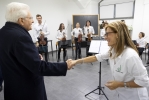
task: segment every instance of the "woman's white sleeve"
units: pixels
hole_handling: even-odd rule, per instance
[[[109,52],[107,52],[103,54],[96,54],[95,56],[99,62],[100,62],[104,60],[109,59]]]
[[[137,85],[147,87],[149,86],[149,79],[147,71],[143,64],[141,58],[140,60],[139,56],[135,56],[135,55],[127,59],[126,60],[126,66],[128,70],[129,73],[134,77],[134,81]]]
[[[73,36],[74,28],[71,33],[71,36]]]
[[[59,32],[57,30],[57,34],[56,39],[60,38],[59,37]]]

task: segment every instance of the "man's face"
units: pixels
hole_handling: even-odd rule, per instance
[[[28,14],[27,17],[23,18],[19,18],[18,23],[19,24],[22,26],[28,31],[32,29],[32,23],[34,23],[33,18],[31,15],[31,14],[28,10]]]
[[[42,20],[42,17],[40,16],[38,17],[36,17],[37,20],[40,24]]]

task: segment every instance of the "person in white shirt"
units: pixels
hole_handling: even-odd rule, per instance
[[[105,29],[105,28],[108,24],[109,23],[105,22],[103,24],[103,29],[101,29],[101,39],[104,39],[105,37],[105,32],[106,34]]]
[[[110,45],[110,49],[107,53],[101,54],[97,54],[94,56],[92,56],[76,60],[72,60],[70,59],[72,64],[87,63],[98,61],[100,62],[104,60],[105,59],[109,59],[113,79],[112,81],[108,81],[105,85],[106,86],[111,90],[116,90],[115,100],[149,100],[148,95],[147,88],[145,88],[149,86],[149,79],[147,71],[142,62],[137,52],[137,50],[131,39],[128,29],[126,25],[120,21],[115,21],[117,22],[113,22],[108,25],[105,30],[106,30],[105,39],[107,40],[108,44],[109,47]]]
[[[64,24],[62,23],[60,24],[59,29],[57,30],[57,36],[56,37],[58,39],[58,41],[61,41],[62,42],[62,41],[65,41],[67,37],[67,35]],[[58,49],[58,59],[57,62],[60,62],[60,53],[61,53],[61,48],[63,48],[63,60],[65,61],[65,57],[66,57],[66,47],[59,44],[58,47],[60,48]],[[59,42],[59,43],[61,43]]]
[[[86,25],[84,26],[85,41],[90,42],[92,38],[92,34],[95,34],[95,32],[93,26],[91,26],[91,21],[89,20],[86,21]],[[91,56],[92,54],[88,53],[90,45],[87,45],[87,47],[86,47],[86,56]],[[90,37],[88,37],[90,35]],[[91,37],[91,38],[90,37]],[[88,44],[88,43],[87,43]]]
[[[77,59],[77,55],[79,59],[80,57],[81,59],[81,41],[78,41],[78,37],[80,34],[83,35],[82,28],[81,30],[80,25],[77,21],[76,26],[77,27],[73,29],[71,33],[71,36],[74,38],[76,50],[75,49],[76,53],[75,59]]]
[[[88,20],[87,19],[86,24],[84,28],[84,32],[86,40],[87,42],[88,40],[88,36],[86,35],[90,34],[92,39],[92,34],[96,34],[95,33],[93,26],[91,26],[91,22],[92,21]]]
[[[139,56],[141,56],[143,52],[145,47],[146,47],[146,43],[147,43],[144,37],[145,35],[145,33],[141,32],[139,34],[139,39],[137,39],[137,47],[139,54]]]
[[[42,16],[39,14],[37,14],[36,17],[37,21],[39,22],[35,24],[34,27],[35,32],[34,37],[34,38],[36,41],[36,46],[40,48],[41,46],[45,46],[47,48],[44,48],[48,50],[47,46],[47,42],[48,38],[47,37],[50,33],[48,30],[48,28],[46,22],[42,22]],[[44,35],[44,41],[46,41],[46,44],[45,45],[41,45],[40,42],[41,41],[40,36],[43,35]],[[43,52],[45,53],[45,61],[48,61],[47,54],[48,56],[48,52]],[[41,52],[39,48],[39,53],[42,54],[43,53],[42,50]]]

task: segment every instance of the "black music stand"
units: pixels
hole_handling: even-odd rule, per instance
[[[89,50],[89,52],[94,53],[94,54],[97,54],[97,53],[103,53],[104,50],[106,51],[107,50],[108,50],[109,47],[108,46],[107,44],[105,44],[106,41],[102,41],[102,40],[93,40],[91,41],[91,45]],[[98,90],[99,89],[99,95],[104,95],[106,97],[107,100],[109,100],[105,93],[104,93],[103,89],[104,89],[104,87],[101,87],[101,62],[99,63],[99,86],[95,89],[94,90],[88,93],[85,95],[85,98],[88,95],[95,92],[94,91]],[[104,50],[102,50],[102,52],[100,52],[101,51],[101,49],[104,49]],[[102,42],[105,43],[102,45]],[[107,45],[107,48],[106,45]],[[104,47],[104,48],[101,47]],[[107,49],[105,50],[105,49]],[[96,49],[96,50],[95,49]],[[97,49],[98,49],[98,50]],[[102,93],[101,93],[102,92]]]

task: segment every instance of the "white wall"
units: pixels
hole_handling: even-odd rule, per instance
[[[16,2],[20,2],[28,4],[30,7],[32,15],[34,19],[35,24],[37,22],[36,19],[36,14],[41,14],[43,17],[43,23],[46,19],[46,23],[48,24],[49,31],[50,29],[50,34],[48,38],[53,40],[53,48],[55,51],[56,46],[55,45],[57,40],[56,39],[57,29],[58,31],[59,25],[60,23],[64,23],[66,27],[68,23],[67,22],[67,17],[66,10],[63,4],[64,1],[67,2],[67,0],[44,0],[44,2],[40,0],[16,0]],[[11,2],[13,2],[13,0],[0,0],[0,10],[1,14],[0,19],[0,27],[2,27],[4,25],[5,21],[5,13],[6,5]],[[30,31],[32,37],[33,32],[34,31]],[[51,51],[50,44],[49,46],[49,51]],[[33,23],[32,27],[34,25]]]
[[[136,0],[135,13],[134,17],[133,30],[132,39],[137,39],[138,37],[139,32],[141,32],[141,31],[145,33],[147,42],[149,42],[149,34],[148,36],[149,32],[148,26],[149,20],[149,16],[148,12],[149,6],[149,0]]]
[[[19,2],[28,4],[30,6],[32,15],[34,18],[34,23],[36,23],[36,14],[41,14],[43,17],[43,21],[47,20],[46,21],[47,25],[48,23],[48,27],[51,33],[48,38],[53,40],[53,49],[56,50],[56,45],[55,47],[56,41],[57,41],[55,37],[56,37],[57,31],[58,28],[60,23],[64,23],[66,28],[68,25],[67,31],[68,29],[68,39],[70,39],[70,35],[72,22],[72,15],[75,14],[98,14],[98,2],[92,1],[84,8],[79,8],[77,4],[74,1],[70,0],[43,0],[45,1],[37,0],[17,0],[14,2]],[[1,14],[0,19],[0,27],[2,27],[5,23],[5,13],[6,5],[11,2],[13,2],[13,0],[0,0],[0,10]],[[31,37],[34,31],[32,29],[30,32],[31,35]],[[51,51],[50,44],[49,46],[49,51]]]
[[[149,13],[148,15],[149,9],[149,0],[145,0],[144,4],[144,8],[143,21],[142,25],[143,24],[142,26],[142,30],[146,35],[146,40],[149,44],[149,25],[148,27],[149,23]]]
[[[84,8],[80,8],[74,3],[76,2],[71,1],[70,1],[68,6],[67,4],[67,16],[68,22],[72,24],[72,15],[76,15],[79,14],[77,15],[86,14],[98,14],[98,2],[92,1]]]

